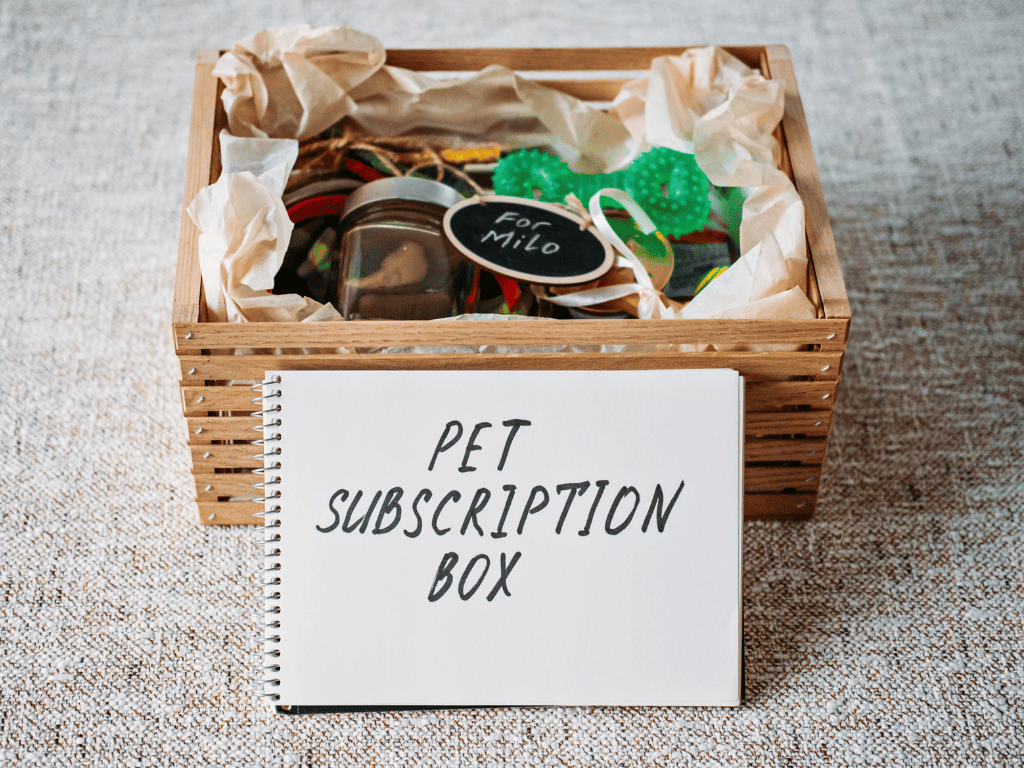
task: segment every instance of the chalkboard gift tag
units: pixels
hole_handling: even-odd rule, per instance
[[[611,269],[616,254],[605,238],[579,216],[558,205],[510,196],[487,196],[466,199],[448,209],[443,222],[444,232],[452,246],[485,269],[521,281],[543,285],[574,285],[596,280]]]

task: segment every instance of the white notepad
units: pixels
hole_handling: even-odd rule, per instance
[[[741,696],[742,379],[732,370],[659,370],[655,371],[365,371],[269,372],[264,390],[268,541],[265,552],[266,691],[279,706],[660,705],[737,705]]]

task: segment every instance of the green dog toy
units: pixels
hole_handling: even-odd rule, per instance
[[[499,162],[493,174],[494,190],[496,194],[561,203],[570,192],[586,203],[598,191],[605,188],[616,188],[626,191],[650,217],[659,231],[673,238],[703,229],[710,213],[710,182],[691,155],[663,147],[655,147],[637,157],[627,169],[607,174],[580,174],[573,171],[560,159],[539,150],[529,149],[513,152]]]

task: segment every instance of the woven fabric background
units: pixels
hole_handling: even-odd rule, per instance
[[[712,4],[693,0],[440,0],[91,2],[0,0],[0,672],[0,766],[513,765],[619,766],[1024,765],[1024,406],[1024,58],[1024,12],[1014,0],[737,0]],[[254,695],[254,548],[250,529],[198,528],[169,325],[196,49],[229,45],[264,27],[300,23],[353,25],[393,47],[785,43],[791,49],[855,316],[818,512],[811,521],[746,523],[744,580],[747,701],[739,710],[642,708],[503,709],[281,717]]]

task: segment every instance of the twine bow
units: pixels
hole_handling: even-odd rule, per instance
[[[617,264],[630,267],[635,282],[603,286],[561,295],[544,295],[545,299],[561,306],[572,307],[586,307],[617,300],[634,294],[638,295],[636,312],[639,319],[660,319],[675,316],[674,310],[664,302],[664,296],[653,284],[647,270],[633,252],[613,230],[601,208],[601,197],[608,197],[622,205],[633,218],[643,234],[649,234],[656,230],[655,224],[627,192],[613,188],[604,188],[590,198],[588,208],[572,194],[566,197],[567,205],[583,219],[583,229],[594,226],[600,234],[619,254]]]

